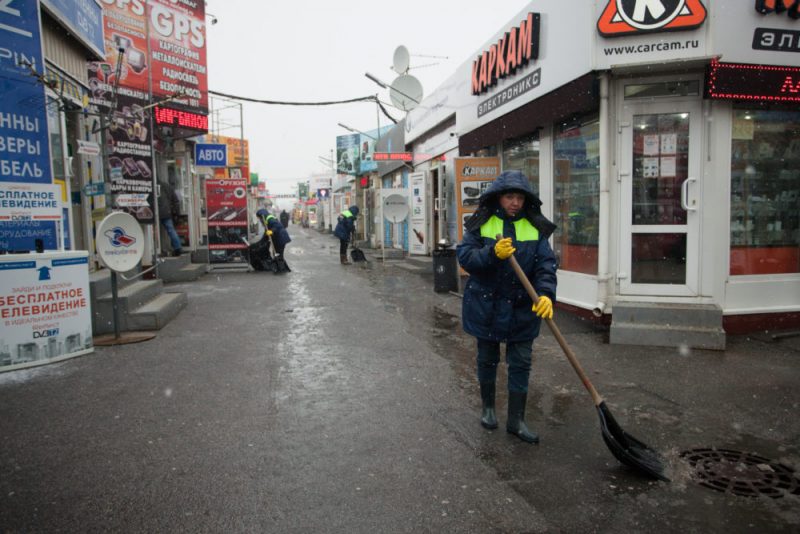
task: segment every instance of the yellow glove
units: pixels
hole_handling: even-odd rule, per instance
[[[269,238],[270,237],[274,234],[273,233],[270,229],[266,230],[266,234]]]
[[[516,249],[512,245],[512,241],[510,237],[508,237],[500,240],[495,244],[494,251],[495,254],[499,259],[504,260],[510,257],[514,253]]]
[[[538,316],[545,319],[552,319],[553,315],[553,306],[552,302],[550,298],[546,296],[539,296],[538,302],[532,306],[532,310]]]

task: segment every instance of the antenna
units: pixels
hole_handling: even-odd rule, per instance
[[[396,107],[405,111],[410,111],[418,106],[423,97],[423,89],[421,84],[418,79],[411,75],[405,74],[396,78],[392,83],[390,87],[390,99]]]
[[[409,69],[410,61],[410,56],[408,51],[406,47],[401,45],[395,49],[393,57],[393,69],[396,73],[401,75],[406,74]]]

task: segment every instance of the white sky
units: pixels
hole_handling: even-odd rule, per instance
[[[391,69],[393,54],[398,45],[405,45],[411,53],[411,74],[420,79],[426,97],[527,4],[527,0],[372,0],[207,0],[207,22],[209,89],[248,97],[274,100],[307,101],[341,100],[376,94],[385,102],[390,102],[388,91],[379,87],[364,76],[367,71],[390,84],[396,75]],[[339,122],[364,132],[376,128],[378,120],[375,103],[360,103],[322,107],[292,107],[245,103],[244,108],[244,135],[250,142],[251,171],[257,172],[272,193],[294,193],[297,181],[305,181],[311,173],[326,170],[318,156],[329,158],[337,136],[351,133],[338,126]],[[402,111],[387,106],[387,110],[398,120],[404,116]],[[448,56],[446,60],[415,57],[416,55]],[[210,25],[211,14],[218,19],[218,24]],[[413,69],[437,61],[439,65]],[[381,126],[388,124],[388,119],[381,115]]]

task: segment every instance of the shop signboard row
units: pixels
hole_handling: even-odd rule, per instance
[[[120,2],[103,0],[104,16],[104,60],[89,63],[90,102],[109,115],[108,134],[108,160],[110,175],[110,190],[113,208],[132,214],[140,223],[154,223],[154,193],[153,189],[154,161],[152,148],[153,136],[149,107],[153,101],[164,101],[165,109],[177,108],[174,113],[206,114],[208,109],[205,39],[204,2],[179,3],[162,0]]]

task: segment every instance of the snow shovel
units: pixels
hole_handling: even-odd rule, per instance
[[[670,481],[665,475],[663,461],[659,454],[640,441],[624,431],[615,420],[605,402],[594,387],[583,370],[579,362],[555,323],[552,319],[544,319],[548,326],[561,347],[570,363],[588,391],[591,395],[599,415],[603,439],[614,456],[622,463],[651,477],[665,481]],[[513,255],[508,258],[516,274],[534,303],[538,303],[538,296],[533,287]],[[498,235],[497,240],[502,239],[502,235]]]

